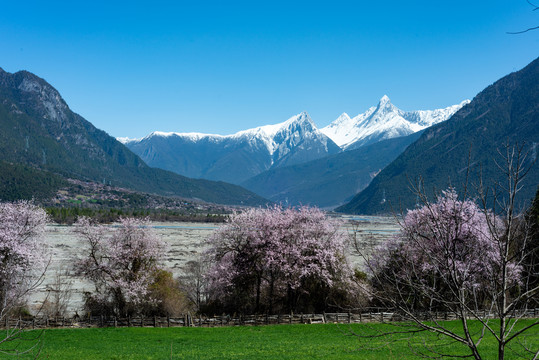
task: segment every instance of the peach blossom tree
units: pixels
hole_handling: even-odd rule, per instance
[[[147,220],[131,218],[121,218],[117,227],[109,227],[91,223],[90,219],[83,217],[76,222],[76,231],[84,240],[86,247],[83,257],[79,259],[75,265],[76,273],[93,283],[95,290],[86,294],[87,306],[99,307],[102,312],[122,316],[139,312],[146,303],[153,300],[148,298],[149,287],[153,280],[153,276],[165,251],[165,245],[156,235]]]
[[[48,218],[45,211],[28,201],[21,201],[12,203],[0,203],[0,321],[11,315],[16,309],[25,305],[26,296],[40,285],[48,264],[47,248],[43,238],[45,233],[45,228]],[[8,326],[0,337],[0,354],[19,356],[39,352],[39,340],[40,334],[36,333],[23,336],[24,331],[20,323],[15,326]],[[12,342],[21,338],[25,339],[26,346]],[[6,344],[10,342],[16,345],[10,346]]]
[[[45,226],[48,218],[44,210],[27,201],[22,201],[13,203],[0,203],[0,217],[1,221],[0,232],[0,316],[5,316],[8,311],[20,304],[26,294],[36,287],[45,270],[47,263],[47,249],[43,238],[45,231]]]
[[[539,294],[539,286],[531,281],[523,266],[530,256],[525,252],[535,235],[529,231],[524,212],[517,212],[516,195],[520,189],[522,180],[526,173],[526,157],[521,148],[507,147],[507,153],[502,157],[506,162],[507,183],[496,184],[489,190],[480,186],[478,200],[460,199],[453,188],[441,193],[433,203],[429,201],[424,193],[416,192],[423,205],[406,213],[399,221],[401,229],[396,235],[379,246],[371,256],[366,257],[366,268],[371,282],[370,293],[376,305],[391,309],[403,321],[397,325],[395,330],[376,335],[380,337],[409,333],[412,339],[419,332],[426,331],[435,333],[442,339],[461,344],[469,351],[457,354],[447,347],[426,344],[419,352],[426,357],[467,357],[477,359],[483,359],[481,347],[486,336],[492,337],[498,344],[498,359],[504,359],[508,349],[518,348],[523,358],[538,359],[539,350],[525,341],[526,334],[531,335],[539,324],[537,318],[523,323],[522,318],[527,316],[529,303]],[[440,315],[457,319],[460,326],[453,326],[441,320]],[[370,338],[370,335],[356,334],[361,338]]]
[[[208,240],[209,249],[209,262],[213,264],[208,273],[210,289],[213,299],[228,305],[230,311],[254,312],[295,311],[302,311],[310,307],[325,307],[328,301],[327,295],[338,289],[343,290],[351,286],[351,271],[344,254],[346,235],[340,231],[337,223],[327,218],[320,209],[305,207],[297,209],[274,207],[263,209],[251,209],[233,215],[227,224],[218,229]]]

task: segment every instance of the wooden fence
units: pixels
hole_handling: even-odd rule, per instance
[[[285,324],[348,323],[379,322],[400,321],[404,320],[400,314],[390,311],[382,311],[378,310],[358,313],[333,313],[311,314],[255,315],[236,315],[209,316],[187,314],[180,317],[145,317],[109,318],[102,316],[68,317],[26,317],[12,318],[6,317],[0,326],[0,328],[12,328],[35,329],[73,327],[71,328],[104,327],[204,327],[272,325],[277,324]],[[419,318],[426,320],[436,319],[441,320],[453,320],[457,318],[455,313],[419,313],[415,315]],[[515,315],[521,318],[539,318],[539,308],[524,310]],[[487,311],[481,314],[484,318],[488,316]],[[494,314],[491,314],[490,318],[495,318]]]

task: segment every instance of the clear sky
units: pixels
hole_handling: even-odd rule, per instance
[[[281,122],[302,111],[307,111],[319,127],[326,126],[344,111],[353,116],[376,104],[381,95],[387,94],[395,105],[404,110],[432,109],[448,106],[473,97],[481,90],[499,78],[526,65],[539,55],[539,30],[512,36],[506,33],[539,25],[539,12],[524,0],[454,1],[244,1],[57,1],[2,1],[0,8],[0,67],[9,72],[27,70],[45,79],[59,90],[71,109],[113,136],[142,137],[153,131],[203,132],[226,134],[253,127]]]

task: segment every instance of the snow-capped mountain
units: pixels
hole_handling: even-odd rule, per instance
[[[348,114],[344,113],[329,125],[320,130],[344,150],[350,150],[386,139],[404,136],[417,132],[449,118],[462,107],[471,101],[466,100],[458,104],[443,109],[411,111],[407,112],[399,109],[391,103],[390,98],[384,95],[380,100],[377,106],[369,108],[366,112],[350,118]]]
[[[231,182],[237,184],[268,169],[281,166],[296,164],[316,159],[342,151],[339,147],[318,129],[305,111],[283,122],[275,125],[269,125],[246,130],[230,135],[221,135],[194,133],[172,133],[154,132],[144,138],[136,140],[120,139],[123,143],[142,158],[148,165],[173,171],[189,177],[201,178]]]
[[[144,138],[132,140],[124,138],[117,138],[131,150],[141,157],[148,165],[172,171],[190,177],[224,181],[239,184],[267,170],[290,165],[294,165],[317,159],[346,150],[350,150],[383,140],[408,135],[447,119],[469,101],[443,109],[428,111],[419,111],[405,112],[392,105],[388,97],[384,95],[378,105],[353,118],[344,114],[323,129],[318,129],[306,112],[294,116],[284,122],[273,125],[268,125],[246,130],[230,135],[205,134],[201,133],[154,132]]]

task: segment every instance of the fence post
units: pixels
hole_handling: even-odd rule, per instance
[[[293,316],[293,312],[290,313],[289,324],[292,324]]]
[[[350,325],[351,321],[351,314],[352,313],[348,312],[348,322]]]
[[[167,327],[170,327],[170,316],[167,316]]]
[[[323,323],[326,323],[326,314],[327,313],[323,312]]]
[[[104,327],[104,318],[102,314],[100,317],[100,326],[103,327]]]
[[[157,320],[155,315],[154,314],[154,319],[153,324],[154,328],[157,327]]]

